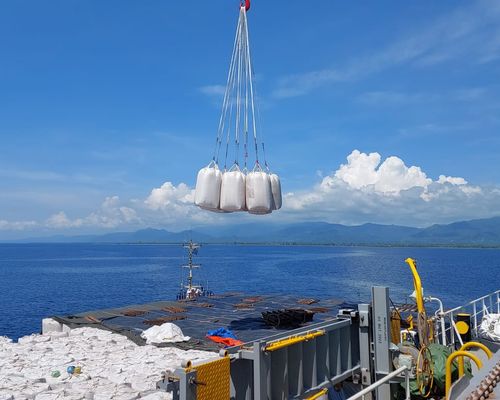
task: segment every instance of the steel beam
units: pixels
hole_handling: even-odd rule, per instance
[[[388,374],[392,371],[392,366],[390,350],[390,308],[389,291],[388,287],[373,286],[372,291],[373,313],[373,334],[375,357],[375,367],[376,379],[379,379]],[[391,399],[390,383],[385,383],[376,389],[376,398],[380,400]]]

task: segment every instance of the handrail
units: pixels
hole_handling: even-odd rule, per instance
[[[482,316],[484,316],[486,312],[500,313],[500,289],[471,301],[465,304],[446,311],[447,312],[436,312],[437,319],[441,321],[441,326],[437,325],[439,335],[440,331],[442,338],[442,344],[447,345],[448,333],[450,336],[449,338],[453,344],[457,339],[460,343],[460,346],[463,345],[460,335],[456,330],[454,320],[454,316],[458,313],[464,311],[468,312],[471,317],[471,330],[475,333],[477,333]],[[443,327],[445,319],[449,321],[449,326]]]
[[[439,298],[430,296],[428,297],[424,297],[424,301],[435,301],[439,304],[439,308],[435,313],[435,318],[439,320],[440,322],[441,335],[441,339],[442,343],[440,344],[446,345],[446,328],[445,321],[443,316],[444,312],[443,304],[441,300]],[[435,332],[436,336],[438,334],[438,330],[436,327]]]
[[[462,347],[458,350],[461,351],[465,351],[470,348],[472,347],[476,347],[482,349],[486,354],[489,360],[493,355],[493,354],[490,349],[483,344],[482,343],[471,341],[473,342],[468,342],[461,346]],[[458,362],[458,371],[459,377],[463,376],[464,372],[464,361],[463,357],[459,357]]]
[[[496,294],[500,294],[500,290],[496,290],[496,291],[490,293],[486,295],[473,300],[461,306],[456,307],[452,309],[445,311],[444,314],[445,315],[449,314],[462,309],[466,307],[474,304],[480,301],[490,297]]]
[[[409,383],[409,372],[407,366],[403,366],[388,374],[354,395],[348,398],[347,400],[355,400],[361,398],[372,391],[391,379],[399,375],[403,372],[405,373],[406,389],[406,400],[410,400]]]
[[[313,339],[320,336],[325,335],[325,330],[319,330],[314,332],[310,332],[302,335],[292,336],[288,338],[269,343],[264,349],[265,352],[271,352],[294,344]]]
[[[323,388],[323,389],[311,396],[306,398],[305,400],[316,400],[325,395],[328,393],[328,389],[327,388]]]
[[[454,331],[457,335],[457,338],[461,346],[465,345],[464,344],[463,340],[461,336],[457,326],[455,322],[452,317],[450,320],[451,327],[452,326],[454,330]]]
[[[478,357],[471,353],[466,351],[456,351],[449,355],[447,359],[446,364],[445,399],[449,400],[449,395],[451,387],[451,369],[452,363],[455,358],[459,357],[463,358],[464,356],[469,358],[473,360],[478,368],[482,368],[482,363]]]

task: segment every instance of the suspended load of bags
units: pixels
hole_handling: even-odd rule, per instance
[[[230,212],[247,211],[253,214],[268,214],[281,208],[282,200],[280,180],[277,174],[271,173],[265,154],[264,140],[258,136],[253,77],[248,37],[247,14],[250,4],[248,0],[241,7],[223,103],[212,161],[198,172],[195,193],[195,204],[204,209],[216,212]],[[249,140],[254,159],[249,169]],[[259,160],[259,146],[263,159],[263,166]],[[240,166],[240,154],[243,159],[243,167]],[[223,159],[219,157],[223,149]],[[219,162],[224,163],[221,169]],[[249,139],[249,127],[251,130]]]

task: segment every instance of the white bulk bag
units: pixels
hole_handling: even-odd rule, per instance
[[[243,174],[236,163],[232,168],[222,174],[222,178],[220,200],[220,209],[227,212],[240,211],[244,211],[246,208],[246,178],[244,172]]]
[[[198,172],[195,193],[195,204],[202,208],[214,211],[219,208],[220,192],[222,177],[222,175],[216,163],[212,161],[207,167],[203,168]]]
[[[273,199],[273,210],[277,210],[281,208],[282,204],[282,197],[280,180],[278,175],[274,174],[270,174],[269,176],[271,184],[272,195]]]
[[[180,327],[172,323],[165,323],[160,326],[156,325],[142,332],[140,336],[149,344],[173,343],[189,341],[190,337],[184,335]]]
[[[272,212],[272,204],[273,200],[272,195],[271,182],[268,174],[262,171],[259,166],[259,169],[255,169],[246,176],[246,205],[249,212],[256,214],[266,214]]]

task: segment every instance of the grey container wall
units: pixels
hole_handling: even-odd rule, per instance
[[[249,388],[247,397],[240,397],[237,392],[231,393],[232,399],[258,400],[277,400],[299,398],[303,395],[319,388],[331,386],[346,379],[359,372],[360,367],[359,334],[359,325],[357,319],[348,318],[323,323],[283,334],[270,337],[254,343],[252,352],[243,352],[241,356],[253,362],[253,386]],[[271,342],[306,333],[316,330],[324,330],[325,334],[310,340],[291,345],[275,351],[269,352],[263,350]]]
[[[269,337],[255,342],[249,347],[242,349],[232,349],[230,369],[231,377],[231,400],[271,400],[300,399],[316,390],[334,385],[360,372],[359,325],[357,318],[347,318],[328,321]],[[180,379],[174,391],[174,399],[196,400],[196,389],[185,376],[185,370],[179,369],[175,373]],[[323,335],[273,351],[264,351],[269,343],[317,331],[324,331]],[[190,373],[191,381],[196,381],[196,366]]]

